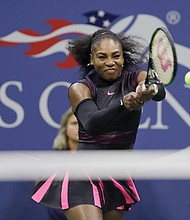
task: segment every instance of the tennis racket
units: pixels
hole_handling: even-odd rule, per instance
[[[147,76],[145,82],[146,87],[154,83],[160,83],[165,86],[167,86],[172,83],[175,78],[177,70],[177,57],[175,48],[174,43],[172,37],[168,31],[164,28],[162,27],[158,27],[154,32],[151,38],[150,44],[149,47],[149,58]]]

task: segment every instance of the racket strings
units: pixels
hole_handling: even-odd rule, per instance
[[[158,77],[162,83],[166,85],[170,83],[173,77],[174,69],[174,55],[172,47],[170,42],[168,38],[165,33],[161,30],[155,35],[151,47],[151,56],[153,63],[154,69],[157,74]]]

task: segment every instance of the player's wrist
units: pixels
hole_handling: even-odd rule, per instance
[[[161,84],[156,84],[156,85],[158,89],[157,95],[156,93],[152,99],[155,101],[161,101],[165,98],[166,94],[166,92],[164,86]]]

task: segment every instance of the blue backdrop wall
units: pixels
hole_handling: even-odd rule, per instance
[[[1,0],[0,15],[0,144],[0,150],[50,150],[59,125],[61,116],[69,106],[67,95],[68,85],[78,79],[78,68],[76,64],[68,54],[66,47],[68,40],[84,35],[90,34],[101,27],[106,27],[118,33],[132,34],[139,35],[149,41],[153,30],[160,26],[168,27],[174,39],[178,57],[178,70],[175,82],[167,88],[167,97],[162,103],[150,103],[145,105],[135,148],[139,149],[183,149],[190,145],[189,131],[190,125],[190,87],[184,84],[184,76],[190,68],[190,29],[189,0],[175,0],[171,1],[159,0],[108,0],[98,0],[94,1],[84,0],[79,1],[49,0],[37,0],[25,1]],[[190,201],[189,180],[137,180],[136,183],[142,200],[126,216],[126,220],[190,220]],[[33,188],[33,182],[13,182],[0,182],[0,220],[38,220],[47,219],[46,209],[42,206],[35,204],[30,198],[30,194]]]

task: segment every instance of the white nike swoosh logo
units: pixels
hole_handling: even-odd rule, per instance
[[[115,94],[115,92],[109,92],[108,90],[107,95],[109,95],[110,96]]]

